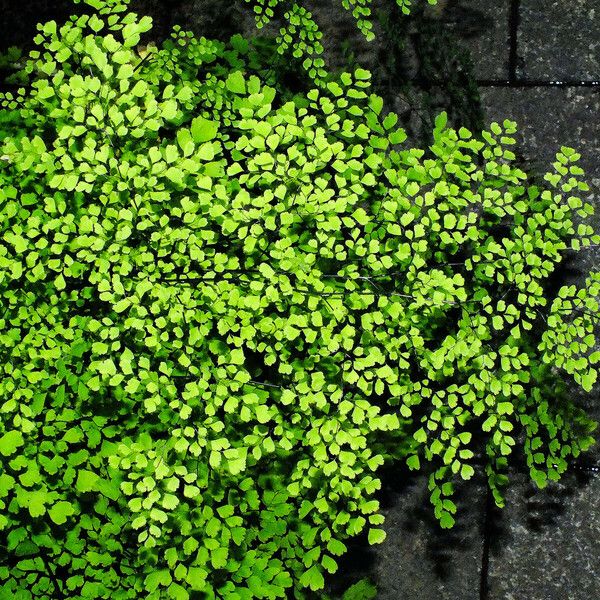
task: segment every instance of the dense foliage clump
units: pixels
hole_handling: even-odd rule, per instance
[[[257,56],[239,35],[226,45],[176,30],[164,46],[139,57],[136,47],[152,20],[109,9],[105,16],[78,16],[60,28],[53,21],[41,27],[35,49],[14,79],[23,87],[2,97],[0,116],[0,193],[3,241],[0,245],[1,342],[4,349],[0,387],[0,598],[301,598],[324,587],[324,573],[334,573],[348,539],[366,530],[370,544],[384,541],[377,470],[387,461],[402,460],[429,473],[432,504],[443,527],[452,526],[456,509],[451,497],[456,482],[473,478],[475,454],[485,455],[488,480],[500,505],[509,457],[520,447],[539,486],[560,478],[570,458],[590,446],[593,423],[577,408],[553,374],[560,367],[587,391],[595,381],[598,352],[590,355],[600,284],[595,274],[585,289],[562,288],[554,302],[547,299],[546,283],[568,249],[577,250],[597,240],[585,220],[593,210],[577,196],[586,190],[574,151],[563,148],[544,186],[535,186],[513,163],[514,123],[495,124],[478,136],[448,128],[441,114],[428,151],[409,147],[393,113],[383,117],[383,100],[369,92],[369,72],[358,69],[290,101],[258,77]]]

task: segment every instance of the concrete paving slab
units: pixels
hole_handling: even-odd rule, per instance
[[[542,491],[536,490],[526,475],[515,475],[507,497],[507,508],[494,511],[492,540],[489,564],[487,600],[588,600],[600,598],[600,497],[600,477],[574,472],[564,477],[563,482]]]
[[[510,0],[500,0],[492,3],[479,0],[458,0],[449,3],[442,20],[453,28],[462,45],[470,51],[474,68],[474,75],[479,79],[504,79],[508,78],[509,32],[508,28]]]
[[[558,80],[571,79],[600,79],[600,3],[596,0],[520,0],[520,22],[518,40],[518,52],[520,60],[517,73],[520,77]]]
[[[525,157],[536,167],[545,167],[562,145],[572,146],[582,154],[581,164],[591,178],[600,178],[600,121],[598,117],[600,109],[600,94],[597,90],[585,88],[513,88],[488,87],[481,89],[481,100],[489,122],[495,120],[500,122],[507,118],[517,121],[519,128],[518,140]]]
[[[530,171],[544,174],[555,159],[555,155],[562,145],[573,147],[582,155],[580,165],[586,171],[586,180],[592,190],[585,198],[594,205],[596,211],[590,222],[600,233],[600,118],[600,94],[597,90],[585,88],[485,88],[481,90],[482,104],[487,117],[486,122],[496,121],[501,122],[507,118],[517,121],[519,129],[518,136],[518,152]],[[600,247],[580,250],[571,266],[574,270],[575,283],[581,284],[589,270],[600,268]]]
[[[456,501],[459,508],[456,525],[450,530],[441,529],[434,517],[430,502],[426,476],[409,473],[401,468],[388,473],[384,480],[382,499],[382,512],[387,517],[383,527],[388,534],[383,544],[368,548],[359,542],[351,548],[348,557],[341,566],[340,575],[335,577],[338,590],[343,588],[367,575],[376,585],[378,590],[377,600],[397,600],[407,598],[418,600],[479,600],[479,590],[485,499],[485,489],[481,482],[470,482],[457,492]]]

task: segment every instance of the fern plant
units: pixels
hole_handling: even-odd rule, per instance
[[[335,572],[347,540],[363,531],[374,545],[386,538],[377,497],[380,466],[398,459],[429,473],[433,508],[444,528],[454,523],[453,488],[474,475],[475,454],[487,455],[487,479],[500,505],[508,461],[519,448],[539,486],[560,478],[570,458],[590,446],[593,424],[562,389],[553,369],[563,369],[588,391],[595,382],[598,353],[589,354],[598,307],[598,275],[582,291],[564,287],[552,303],[545,295],[545,283],[566,252],[598,242],[586,220],[593,208],[578,197],[586,190],[576,152],[563,147],[544,187],[536,186],[513,163],[514,123],[495,124],[478,136],[448,128],[441,114],[428,151],[410,147],[394,113],[383,116],[383,100],[370,92],[370,73],[360,69],[289,99],[261,79],[260,55],[239,35],[226,45],[177,30],[161,48],[149,45],[143,57],[135,49],[152,20],[91,0],[101,13],[41,25],[37,45],[13,79],[21,88],[2,95],[0,117],[0,189],[2,240],[0,247],[1,340],[4,351],[0,392],[0,598],[223,598],[228,600],[324,596],[325,574]]]
[[[341,0],[341,6],[346,10],[350,12],[355,19],[358,28],[368,41],[373,40],[374,36],[372,31],[371,12],[372,0]],[[292,11],[296,11],[301,5],[290,0],[245,0],[251,5],[256,16],[256,24],[260,28],[269,23],[275,15],[277,9],[283,6],[288,10],[290,6]],[[405,15],[409,15],[412,2],[412,0],[395,0],[397,5]],[[427,0],[428,4],[433,5],[437,4],[437,0]]]
[[[299,2],[291,0],[246,0],[252,7],[255,14],[256,24],[259,29],[270,23],[278,11],[282,15],[284,24],[280,30],[277,39],[280,54],[291,54],[297,58],[303,57],[303,66],[317,84],[323,83],[327,76],[324,60],[322,56],[323,48],[321,42],[322,34],[311,13]],[[341,6],[352,14],[355,19],[358,28],[368,41],[373,40],[371,13],[371,0],[341,0]],[[404,14],[410,14],[411,0],[395,0]],[[431,5],[437,4],[437,0],[426,0]]]

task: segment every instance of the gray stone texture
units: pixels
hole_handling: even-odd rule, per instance
[[[478,600],[482,550],[482,531],[485,514],[485,488],[481,480],[471,482],[458,488],[455,498],[458,509],[456,526],[449,530],[442,530],[434,516],[427,486],[427,478],[421,474],[412,474],[400,467],[382,474],[381,512],[387,517],[383,529],[388,533],[384,544],[368,547],[365,540],[359,540],[351,547],[348,559],[343,561],[335,581],[334,597],[338,597],[343,590],[362,577],[369,577],[378,588],[377,600],[413,599],[418,600]]]
[[[490,534],[491,544],[488,577],[488,600],[588,600],[600,598],[600,475],[572,469],[561,481],[542,491],[536,490],[526,474],[514,474],[507,496],[507,507],[501,511],[494,510]],[[586,171],[591,190],[587,198],[595,205],[597,213],[593,219],[596,230],[600,232],[600,120],[600,95],[597,90],[585,88],[484,88],[480,93],[488,121],[516,120],[519,126],[518,141],[519,154],[529,172],[545,173],[562,145],[574,147],[582,156],[580,164]],[[577,60],[577,50],[563,50],[561,59],[549,50],[550,42],[568,35],[570,20],[567,16],[555,26],[564,25],[565,34],[554,34],[551,26],[541,38],[546,43],[538,45],[538,50],[547,52],[548,61],[530,56],[524,66],[537,65],[538,70],[526,71],[527,77],[551,77],[550,67],[561,77],[585,76],[584,71],[573,71],[575,63],[560,69],[572,59]],[[588,270],[600,266],[600,253],[598,248],[582,250],[572,263],[567,282],[581,285]],[[573,386],[573,392],[596,419],[600,418],[598,387],[588,396]],[[598,450],[593,450],[581,459],[582,464],[598,464],[600,457]],[[520,54],[534,47],[533,41],[523,44],[524,28],[520,38]],[[534,4],[550,12],[554,5],[524,1],[523,6]],[[575,2],[563,5],[566,14],[585,3]],[[574,36],[575,49],[581,39]]]
[[[553,80],[576,79],[600,79],[600,3],[596,0],[521,0],[519,34],[518,38],[520,59],[518,69],[518,76],[533,79],[549,79]]]
[[[473,58],[474,74],[478,79],[506,79],[508,75],[509,35],[508,29],[509,11],[510,0],[498,0],[494,2],[483,2],[479,0],[454,0],[449,3],[442,18],[443,22],[453,29],[460,43],[470,51]]]
[[[591,221],[600,232],[600,118],[600,93],[592,88],[486,88],[481,90],[481,98],[488,122],[495,121],[501,122],[506,118],[517,121],[518,127],[518,149],[528,169],[533,172],[546,173],[561,146],[573,146],[581,155],[580,165],[586,172],[586,180],[592,190],[584,197],[595,205],[596,213]],[[600,248],[581,250],[576,266],[583,272],[600,265]]]
[[[565,476],[562,483],[556,484],[546,490],[536,490],[525,475],[515,475],[507,495],[507,508],[496,512],[493,522],[493,537],[490,555],[488,581],[488,600],[591,600],[600,598],[600,575],[598,566],[600,558],[600,477],[576,473]]]
[[[479,600],[479,587],[482,545],[481,530],[484,518],[485,496],[482,486],[470,486],[469,494],[464,488],[456,499],[460,510],[455,527],[450,530],[442,530],[435,520],[430,502],[426,478],[421,476],[412,480],[403,492],[394,493],[389,496],[389,503],[382,511],[386,517],[384,528],[388,534],[385,543],[375,548],[374,579],[378,589],[378,600],[396,600],[402,598],[412,598],[422,600]]]

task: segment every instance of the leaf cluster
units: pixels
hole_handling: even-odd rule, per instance
[[[284,24],[281,28],[277,40],[280,53],[303,59],[303,66],[317,85],[322,85],[326,79],[327,74],[324,61],[322,57],[323,47],[321,43],[322,33],[310,12],[303,7],[301,2],[289,0],[246,0],[252,7],[255,14],[256,25],[259,29],[271,22],[277,15],[281,16]],[[368,41],[372,41],[374,37],[371,16],[371,0],[341,0],[341,4],[344,9],[352,14],[356,22],[356,26]],[[397,5],[405,15],[410,14],[411,0],[396,0]],[[430,5],[436,4],[438,0],[427,0]]]
[[[370,92],[370,74],[360,68],[306,94],[287,99],[258,76],[257,56],[239,35],[225,45],[176,30],[166,44],[137,53],[140,36],[151,29],[151,19],[116,10],[44,25],[17,78],[23,87],[0,97],[0,195],[2,239],[0,246],[2,374],[0,381],[0,596],[19,598],[223,598],[235,600],[323,595],[325,573],[334,573],[348,539],[364,531],[372,544],[385,540],[377,495],[381,465],[399,459],[430,474],[431,499],[442,526],[452,526],[456,507],[450,498],[457,482],[474,477],[477,455],[484,452],[489,483],[499,505],[509,459],[521,446],[538,485],[560,477],[572,457],[591,445],[592,422],[555,383],[550,367],[562,368],[587,390],[594,381],[596,356],[584,358],[594,336],[578,309],[597,315],[598,279],[582,290],[562,289],[553,304],[544,295],[544,284],[567,252],[598,242],[586,220],[593,209],[577,195],[586,189],[574,150],[563,148],[542,190],[514,165],[514,123],[494,124],[479,136],[448,128],[441,114],[429,150],[410,148],[394,113],[383,116],[383,100]]]

